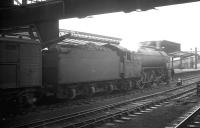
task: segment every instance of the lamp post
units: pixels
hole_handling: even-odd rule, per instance
[[[195,69],[197,69],[197,47],[195,47]]]

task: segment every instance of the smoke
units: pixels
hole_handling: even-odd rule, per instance
[[[137,52],[139,48],[140,47],[139,42],[135,42],[130,40],[124,39],[123,39],[120,44],[120,46],[127,48],[128,50]]]

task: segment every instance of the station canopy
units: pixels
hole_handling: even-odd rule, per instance
[[[121,40],[120,38],[106,36],[94,34],[83,32],[74,31],[70,30],[60,29],[59,31],[60,36],[66,35],[70,35],[63,40],[64,42],[79,43],[89,43],[104,44],[114,44],[119,45]]]
[[[60,29],[59,32],[60,30],[59,34],[59,38],[54,39],[46,42],[44,42],[42,47],[44,48],[49,46],[53,44],[70,44],[79,45],[91,43],[98,45],[103,45],[108,44],[119,45],[121,40],[123,40],[120,38],[112,37],[100,35],[94,34],[83,32],[74,31],[70,30]]]
[[[178,51],[176,52],[170,53],[168,54],[169,56],[174,58],[181,57],[185,58],[186,57],[194,56],[195,54],[190,52]]]

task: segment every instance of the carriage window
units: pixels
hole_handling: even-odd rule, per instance
[[[131,62],[131,53],[129,52],[127,52],[127,60],[130,60]]]

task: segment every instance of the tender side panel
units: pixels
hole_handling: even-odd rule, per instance
[[[76,49],[71,49],[69,53],[65,54],[65,53],[59,55],[58,74],[58,78],[59,84],[76,83],[81,82],[85,82],[100,81],[117,79],[121,78],[119,76],[120,72],[119,71],[120,67],[119,58],[116,53],[108,49],[106,50],[96,50],[82,49],[78,48]]]

